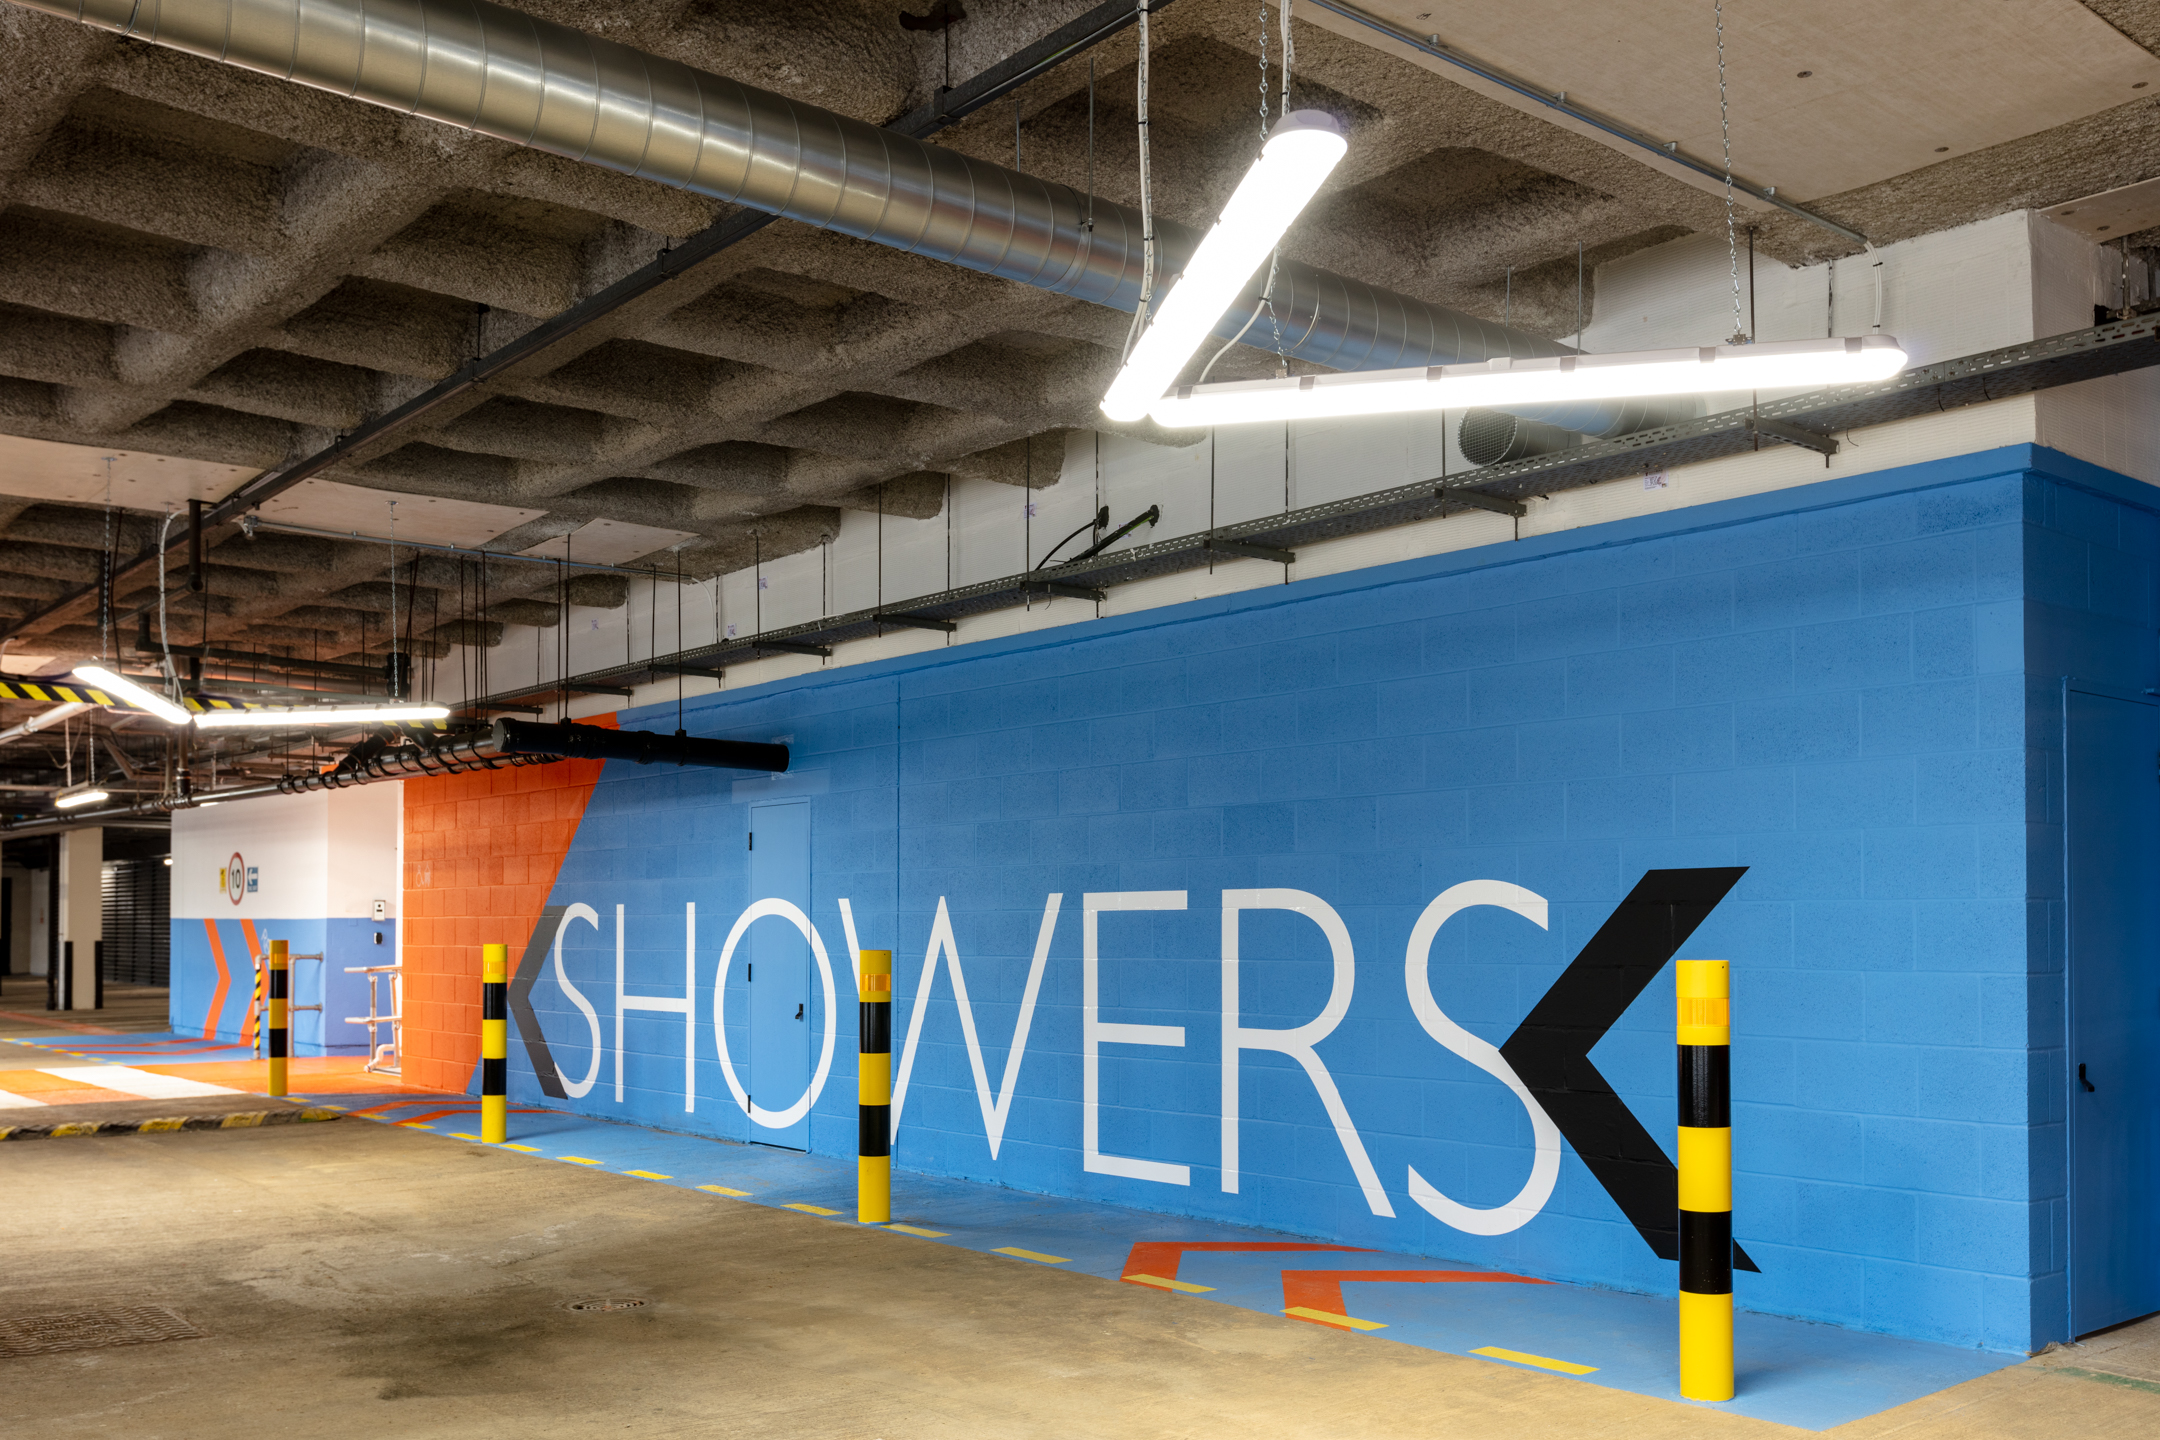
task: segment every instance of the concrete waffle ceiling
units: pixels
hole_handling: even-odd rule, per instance
[[[167,505],[311,452],[715,222],[723,208],[703,198],[0,4],[0,434],[0,615],[23,616],[95,578],[106,547],[126,557],[153,541]],[[604,522],[621,559],[644,538],[679,547],[684,569],[703,577],[819,544],[849,508],[935,515],[948,473],[1016,484],[1053,478],[1066,431],[1091,426],[1128,320],[1121,314],[781,221],[329,473],[338,528],[383,496],[459,502],[467,529],[499,514],[498,549],[547,547]],[[1909,6],[1733,0],[1728,9],[1739,167],[1881,241],[2144,181],[2155,146],[2160,6],[2145,0],[1916,0]],[[1296,98],[1349,119],[1352,154],[1287,245],[1296,257],[1394,290],[1557,336],[1575,329],[1577,245],[1592,264],[1725,222],[1714,188],[1301,5]],[[967,18],[944,32],[903,29],[894,0],[512,0],[514,7],[867,120],[887,122],[1089,8],[1084,0],[969,0]],[[1598,8],[1535,0],[1508,5],[1373,2],[1368,8],[1711,154],[1715,97],[1709,0],[1651,0]],[[213,533],[207,598],[172,596],[176,631],[251,650],[351,659],[380,645],[391,602],[383,549],[306,535]],[[1205,224],[1251,156],[1258,131],[1255,0],[1176,0],[1154,19],[1155,200],[1180,221]],[[1091,161],[1087,62],[1067,63],[937,140],[1010,165],[1045,177],[1136,203],[1131,32],[1098,47]],[[484,625],[462,616],[417,639],[422,653],[556,618],[557,577],[537,566],[498,568]],[[91,614],[15,638],[9,668],[59,671],[108,644]],[[1798,262],[1850,247],[1803,219],[1756,214],[1766,255]],[[187,467],[121,490],[108,513],[92,458]],[[429,614],[456,615],[454,564],[430,558],[400,581],[445,592]],[[574,604],[622,605],[622,579],[590,574],[569,587]],[[154,576],[117,597],[122,621],[154,602]]]

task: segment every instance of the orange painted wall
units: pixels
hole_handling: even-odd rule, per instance
[[[462,1092],[470,1082],[479,1051],[481,945],[506,943],[515,967],[558,875],[604,763],[599,761],[568,762],[404,781],[404,872],[401,922],[404,974],[403,1079],[409,1084]],[[614,729],[612,715],[580,722]]]

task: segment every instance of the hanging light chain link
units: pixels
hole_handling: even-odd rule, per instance
[[[1734,329],[1729,343],[1737,345],[1749,342],[1742,321],[1742,307],[1737,258],[1737,247],[1734,205],[1723,17],[1723,0],[1714,0],[1718,86],[1723,166],[1724,195]]]

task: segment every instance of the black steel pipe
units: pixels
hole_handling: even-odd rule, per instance
[[[501,755],[547,755],[566,758],[631,760],[639,764],[667,763],[783,773],[789,768],[790,752],[786,745],[612,729],[574,724],[551,724],[500,718],[494,721],[493,745]]]

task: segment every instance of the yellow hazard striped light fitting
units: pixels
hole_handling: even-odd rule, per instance
[[[73,672],[75,676],[170,723],[183,724],[189,720],[188,712],[163,696],[103,666],[79,666]]]

